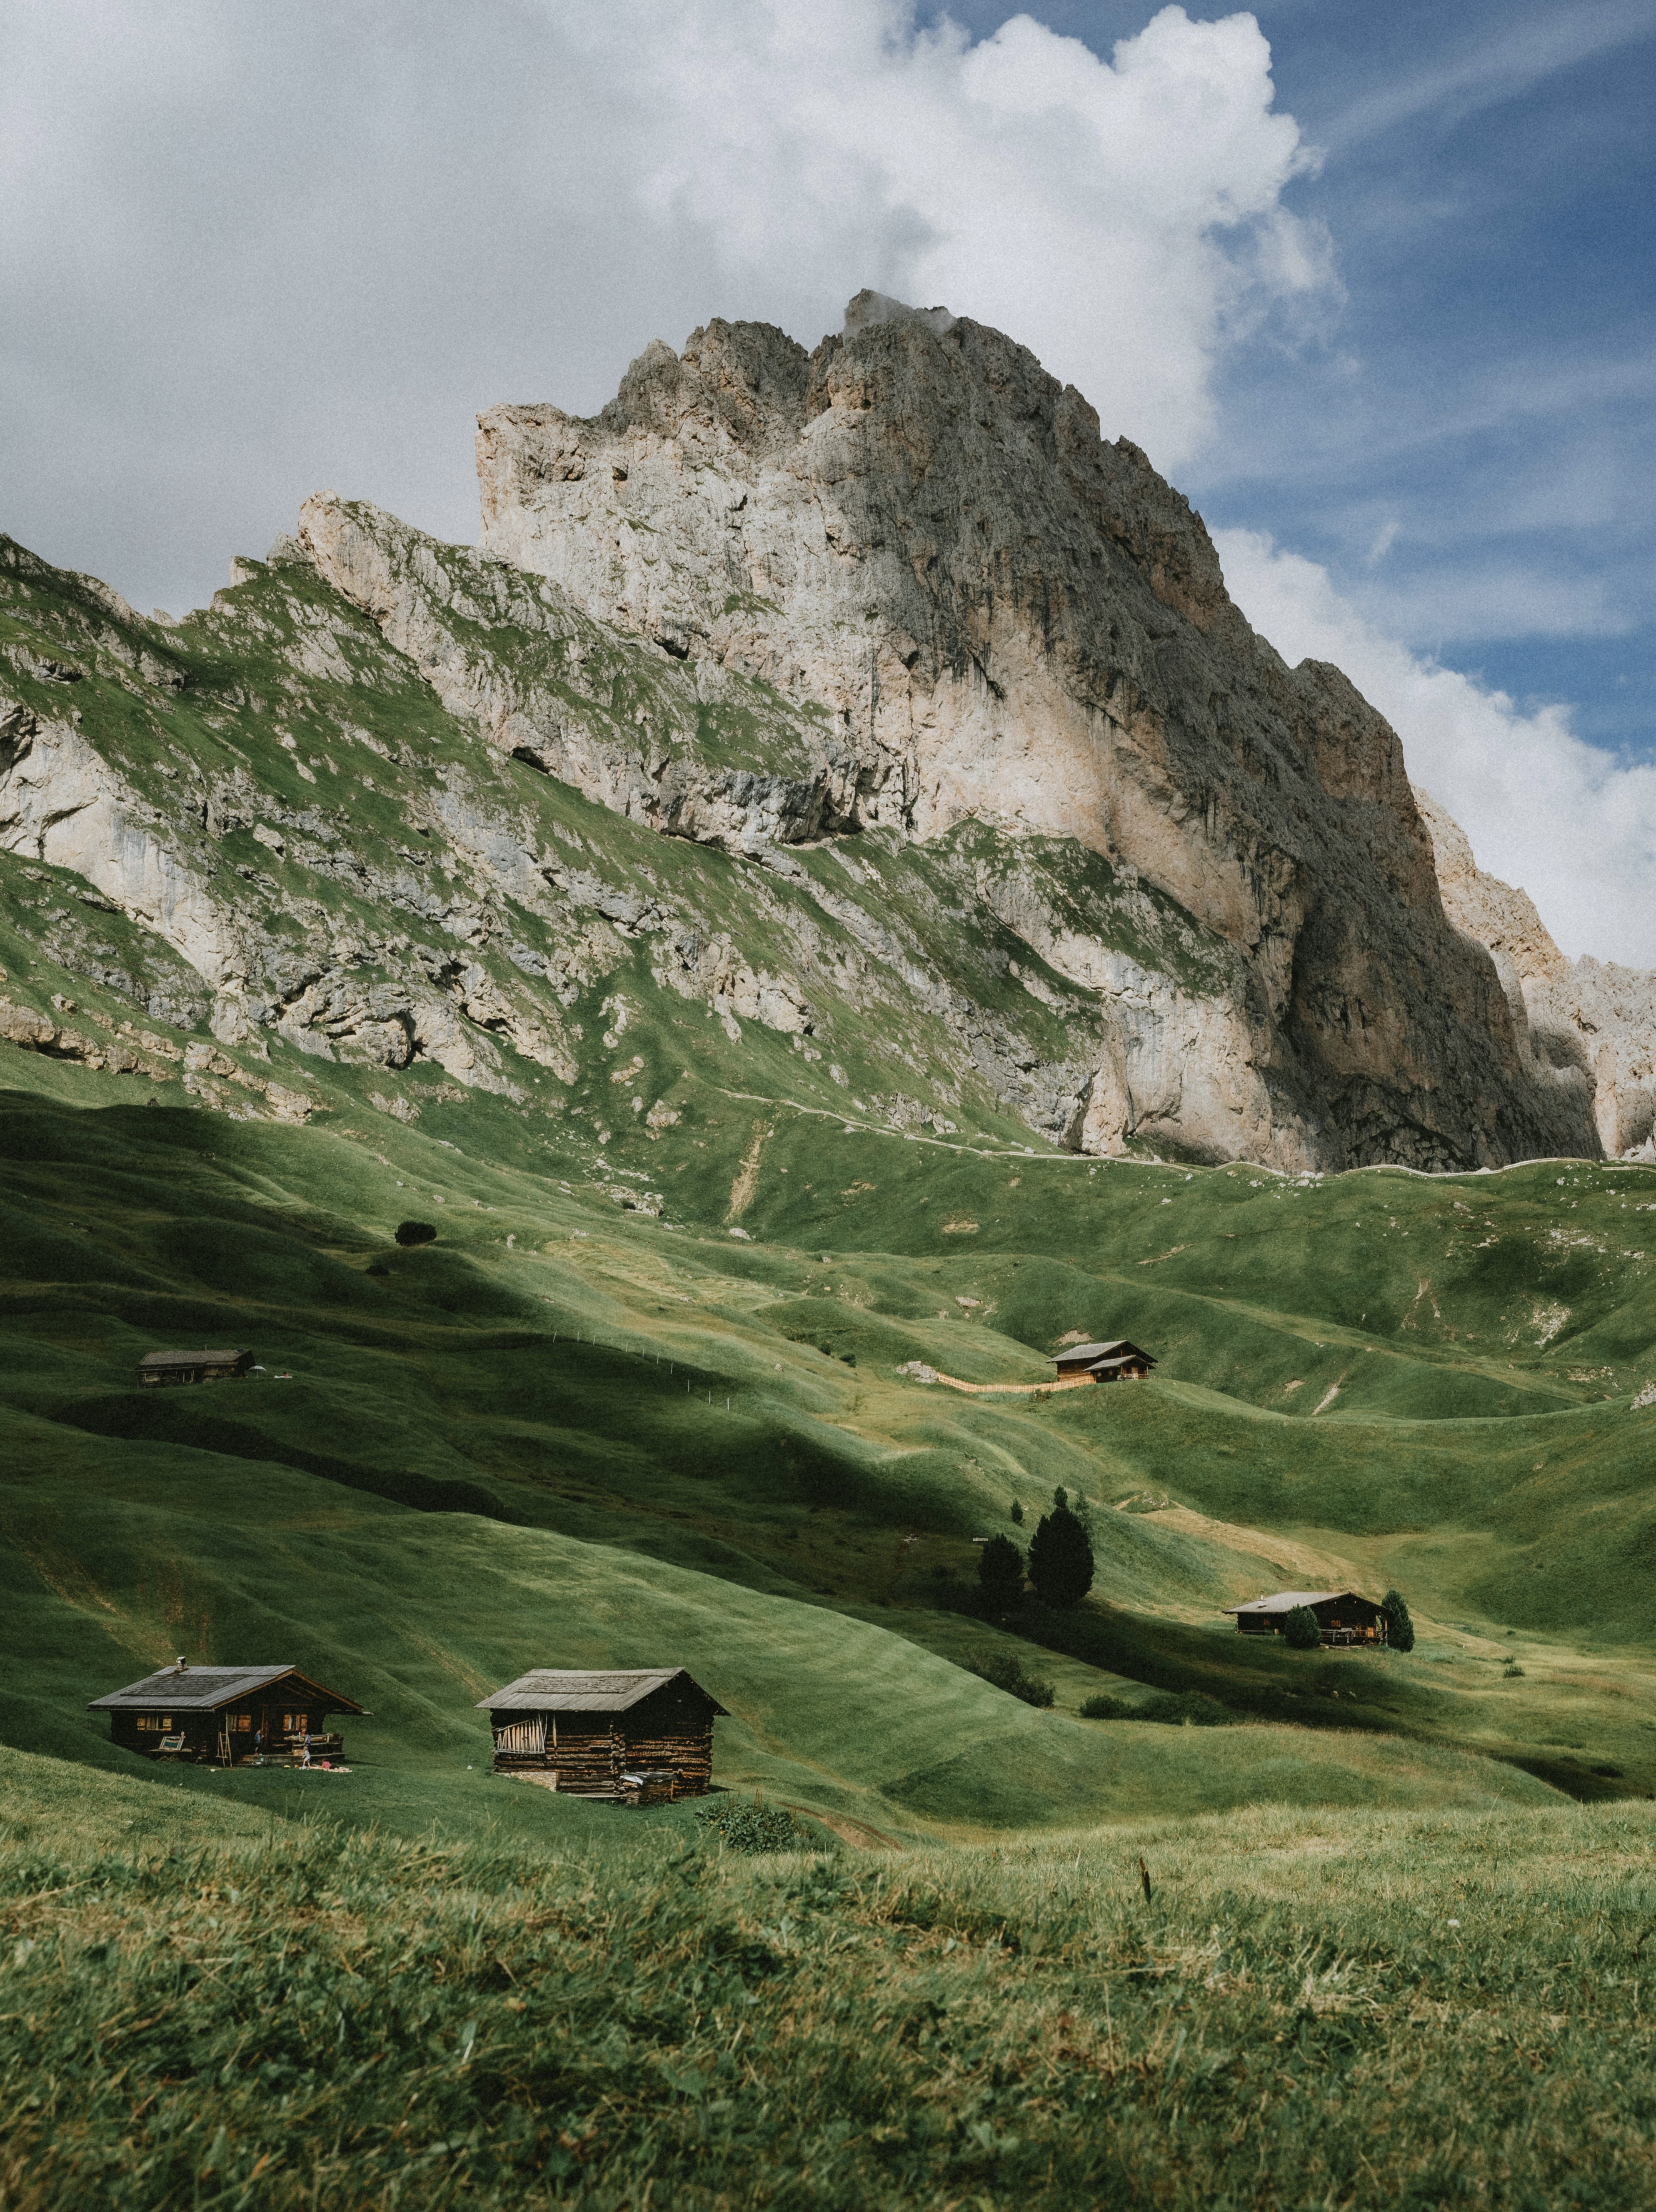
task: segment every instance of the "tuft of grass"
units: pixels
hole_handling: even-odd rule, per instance
[[[787,1808],[766,1805],[757,1792],[748,1800],[716,1801],[696,1810],[697,1826],[728,1850],[751,1856],[811,1847],[813,1838]]]

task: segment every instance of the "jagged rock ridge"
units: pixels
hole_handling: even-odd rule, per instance
[[[128,960],[143,1000],[173,954],[200,981],[198,1014],[170,987],[180,1028],[206,1028],[244,1077],[277,1041],[312,1061],[374,1069],[381,1110],[415,1113],[423,1076],[551,1111],[684,1001],[699,1004],[724,1054],[787,1049],[800,1090],[912,1128],[1008,1111],[1053,1141],[1102,1154],[1136,1146],[1331,1168],[1379,1158],[1440,1168],[1598,1148],[1591,1086],[1549,1066],[1485,947],[1446,916],[1427,835],[1392,732],[1333,668],[1288,668],[1233,608],[1202,521],[1127,441],[1105,442],[1087,404],[996,331],[864,297],[812,356],[768,326],[711,324],[679,354],[652,345],[593,422],[543,407],[493,409],[479,420],[484,544],[447,547],[365,505],[319,494],[265,562],[240,562],[211,609],[178,625],[145,624],[107,588],[0,548],[0,848],[81,876],[147,937]]]

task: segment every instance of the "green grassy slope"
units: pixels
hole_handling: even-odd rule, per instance
[[[1616,1243],[1652,1178],[1633,1171],[1533,1169],[1452,1182],[1360,1175],[1334,1184],[982,1152],[880,1135],[770,1104],[764,1146],[712,1114],[650,1145],[679,1193],[665,1217],[628,1212],[583,1146],[512,1158],[510,1111],[478,1098],[412,1127],[336,1115],[302,1129],[110,1099],[180,1097],[15,1052],[0,1120],[6,1265],[0,1390],[19,1472],[4,1500],[18,1584],[11,1741],[85,1753],[84,1698],[177,1648],[218,1656],[253,1638],[360,1686],[459,1791],[477,1735],[466,1692],[558,1655],[646,1663],[672,1646],[730,1703],[721,1665],[743,1668],[730,1771],[882,1825],[995,1826],[1257,1798],[1263,1765],[1285,1757],[1275,1788],[1336,1802],[1355,1774],[1381,1792],[1530,1787],[1385,1759],[1363,1729],[1496,1753],[1583,1796],[1656,1788],[1645,1589],[1647,1413],[1628,1411],[1638,1359],[1590,1373],[1576,1334],[1637,1340],[1645,1264]],[[996,1637],[951,1607],[976,1569],[973,1543],[1061,1483],[1089,1501],[1100,1573],[1053,1716],[1035,1716],[951,1665]],[[1415,1591],[1423,1640],[1414,1656],[1311,1662],[1240,1644],[1220,1609],[1260,1588],[1400,1579]],[[1032,1381],[1066,1325],[1131,1333],[1165,1356],[1149,1387],[977,1398],[899,1372],[916,1360],[965,1379]],[[1271,1750],[1263,1730],[1178,1732],[1075,1722],[1083,1696],[1122,1679],[1206,1691],[1257,1718],[1314,1723]],[[1471,1203],[1478,1237],[1512,1243],[1567,1321],[1539,1345],[1453,1275]],[[143,1348],[197,1338],[253,1344],[265,1371],[232,1386],[139,1393],[131,1370]],[[1357,1350],[1336,1341],[1349,1239],[1370,1218],[1382,1252]],[[376,1590],[404,1690],[381,1689],[376,1641],[332,1641],[349,1587]],[[829,1727],[807,1711],[816,1678],[881,1684]],[[1140,1267],[1172,1243],[1219,1255],[1204,1284]],[[899,1680],[934,1758],[884,1741]],[[410,1212],[441,1222],[436,1244],[400,1251],[389,1231]],[[748,1242],[728,1236],[730,1184],[746,1182]],[[1570,1284],[1546,1276],[1562,1218],[1569,1244]],[[451,1555],[483,1579],[472,1601],[443,1565]]]
[[[1432,1814],[1259,1811],[961,1850],[740,1861],[646,1821],[560,1829],[551,1849],[500,1833],[462,1845],[292,1826],[194,1796],[0,1752],[0,1907],[8,1940],[0,2074],[9,2100],[0,2191],[13,2203],[522,2206],[733,2205],[1160,2204],[1635,2204],[1652,2195],[1653,2048],[1640,1995],[1653,1905],[1651,1808],[1645,1806]]]

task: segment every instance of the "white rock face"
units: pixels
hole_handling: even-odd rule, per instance
[[[234,920],[220,908],[204,879],[180,859],[165,819],[85,740],[71,720],[48,720],[0,693],[0,848],[76,871],[135,920],[165,938],[216,989],[242,971],[242,949]]]
[[[1336,671],[1310,662],[1290,672],[1233,607],[1202,523],[1128,442],[1104,443],[1093,410],[1008,339],[968,320],[864,294],[812,356],[770,326],[712,322],[677,353],[656,341],[631,366],[615,400],[589,421],[545,404],[492,407],[478,419],[484,551],[552,583],[563,600],[684,665],[758,679],[802,708],[823,709],[802,783],[834,779],[831,800],[765,832],[777,840],[874,825],[930,842],[977,822],[1017,839],[1068,840],[1173,902],[1231,956],[1231,973],[1205,990],[1112,955],[1109,936],[1084,923],[1048,934],[1043,957],[1097,991],[1111,1043],[1077,1096],[1071,1141],[1103,1150],[1152,1131],[1203,1153],[1330,1165],[1385,1157],[1441,1166],[1598,1146],[1584,1090],[1537,1070],[1481,945],[1449,926],[1395,735]]]
[[[1445,910],[1455,926],[1490,951],[1538,1081],[1580,1096],[1587,1102],[1604,1152],[1610,1158],[1656,1156],[1656,975],[1585,957],[1573,963],[1553,942],[1527,894],[1479,870],[1466,836],[1438,802],[1417,788],[1416,799],[1433,842]]]

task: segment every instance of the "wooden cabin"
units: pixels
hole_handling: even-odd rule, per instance
[[[91,1702],[88,1710],[111,1713],[111,1741],[154,1759],[224,1765],[249,1763],[304,1765],[343,1758],[343,1737],[326,1725],[335,1715],[364,1716],[364,1708],[289,1666],[242,1668],[189,1665],[181,1658],[173,1666]]]
[[[1088,1376],[1096,1382],[1148,1378],[1157,1360],[1125,1339],[1084,1344],[1062,1349],[1053,1356],[1059,1381]]]
[[[532,1670],[478,1703],[491,1715],[495,1771],[567,1794],[637,1805],[703,1794],[709,1789],[714,1720],[727,1711],[682,1668],[620,1671]]]
[[[1249,1635],[1282,1634],[1288,1613],[1302,1606],[1316,1614],[1324,1646],[1379,1645],[1387,1643],[1386,1619],[1381,1606],[1349,1589],[1342,1592],[1280,1592],[1225,1610],[1236,1617],[1239,1632]]]
[[[137,1364],[140,1386],[152,1387],[243,1376],[254,1364],[252,1350],[238,1348],[189,1351],[160,1350],[147,1353]]]

